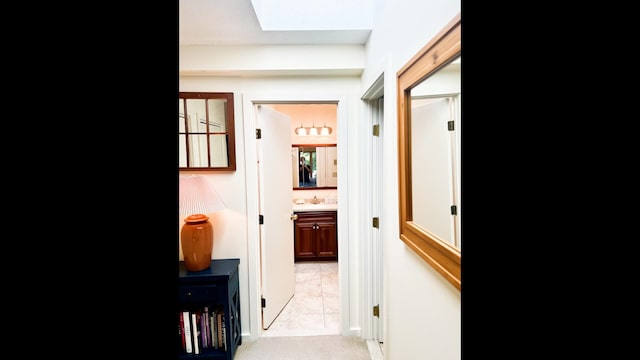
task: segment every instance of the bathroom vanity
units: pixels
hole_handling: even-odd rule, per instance
[[[338,250],[337,235],[337,204],[323,204],[310,204],[294,205],[294,212],[297,216],[294,222],[294,254],[296,262],[305,261],[337,261]]]

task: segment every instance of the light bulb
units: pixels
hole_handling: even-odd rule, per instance
[[[326,123],[322,128],[320,134],[324,136],[328,136],[330,133],[330,128],[326,127]]]
[[[296,129],[296,134],[302,136],[306,136],[307,134],[307,133],[306,129],[302,127],[302,123],[300,127]]]
[[[317,128],[313,127],[311,127],[309,133],[309,135],[313,136],[317,136],[318,134]]]

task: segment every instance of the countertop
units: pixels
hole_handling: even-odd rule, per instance
[[[293,211],[296,212],[322,211],[337,211],[338,207],[338,203],[326,203],[322,202],[317,204],[309,203],[311,202],[307,202],[303,204],[293,204]]]

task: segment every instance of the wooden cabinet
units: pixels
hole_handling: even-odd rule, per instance
[[[185,333],[183,325],[179,325],[179,359],[210,359],[233,360],[237,347],[242,344],[241,328],[238,269],[239,259],[221,259],[219,260],[211,260],[211,266],[205,270],[194,272],[188,271],[181,260],[179,267],[178,293],[178,301],[179,307],[178,318],[185,312],[192,314],[202,314],[205,308],[211,311],[217,310],[220,315],[220,326],[224,327],[224,331],[215,335],[208,330],[217,326],[207,326],[205,331],[200,324],[206,324],[206,320],[196,326],[196,331],[202,335],[197,337],[199,354],[189,353],[182,349],[182,342],[181,335]],[[217,348],[207,344],[213,344],[213,337],[217,335],[224,345]]]
[[[337,211],[313,211],[311,212],[297,212],[297,219],[294,223],[294,247],[295,261],[337,260],[338,251],[337,236]]]

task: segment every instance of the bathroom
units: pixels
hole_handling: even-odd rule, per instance
[[[294,206],[294,210],[299,209],[306,210],[317,198],[320,205],[315,207],[319,209],[325,204],[337,204],[337,153],[336,149],[337,141],[337,104],[327,103],[323,104],[266,104],[262,105],[290,117],[292,126],[291,131],[292,157],[292,171],[293,203],[299,205],[304,199],[304,206]],[[299,156],[301,152],[306,159],[307,163],[313,165],[312,179],[315,186],[306,186],[299,180]],[[325,126],[329,134],[323,135],[322,130]],[[306,131],[306,135],[299,135],[301,132],[300,127]],[[316,129],[317,134],[310,133],[312,128]],[[329,206],[333,211],[338,209],[334,206]],[[320,166],[320,162],[327,167]]]

